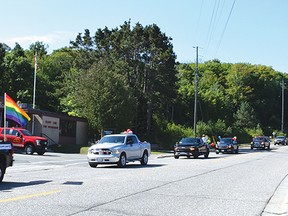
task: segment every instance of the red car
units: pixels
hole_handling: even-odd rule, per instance
[[[36,151],[38,155],[43,155],[46,151],[48,143],[48,139],[46,138],[32,135],[28,130],[21,128],[6,128],[6,141],[11,142],[15,148],[20,148],[24,149],[25,153],[28,154],[32,154]],[[0,128],[0,140],[4,140],[4,128]]]

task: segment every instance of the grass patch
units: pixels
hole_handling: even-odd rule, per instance
[[[164,150],[151,150],[151,154],[162,154],[171,153],[174,151]]]
[[[80,152],[80,154],[87,154],[88,152],[89,147],[81,147]]]

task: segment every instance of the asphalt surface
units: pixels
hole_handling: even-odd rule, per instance
[[[273,216],[277,215],[286,216],[288,215],[288,173],[282,180],[275,190],[275,191],[269,200],[266,206],[261,215],[262,216]],[[154,156],[154,157],[159,158],[172,157],[174,156],[172,152],[171,153],[167,153]],[[249,149],[249,147],[240,148],[243,149]]]
[[[197,215],[229,216],[281,215],[287,215],[287,202],[288,146],[272,146],[272,150],[251,150],[247,148],[241,148],[238,154],[221,154],[217,155],[212,151],[207,160],[201,156],[197,159],[188,159],[183,157],[175,161],[172,153],[150,156],[148,166],[141,166],[139,162],[129,163],[126,168],[119,169],[114,165],[101,165],[94,169],[88,166],[86,155],[49,153],[43,156],[33,155],[15,154],[15,165],[8,169],[3,182],[0,186],[0,216],[36,216],[40,215],[81,216],[95,215],[108,216],[136,216]]]

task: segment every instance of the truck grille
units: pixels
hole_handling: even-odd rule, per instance
[[[40,143],[40,145],[45,146],[47,146],[48,142],[45,140],[41,140]]]
[[[111,155],[112,153],[110,149],[100,149],[100,150],[95,152],[94,154],[101,155]]]

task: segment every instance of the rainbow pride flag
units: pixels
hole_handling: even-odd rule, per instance
[[[24,127],[30,119],[30,118],[24,110],[18,106],[16,102],[5,93],[5,104],[6,114],[6,118],[12,120],[16,122],[22,127]]]

